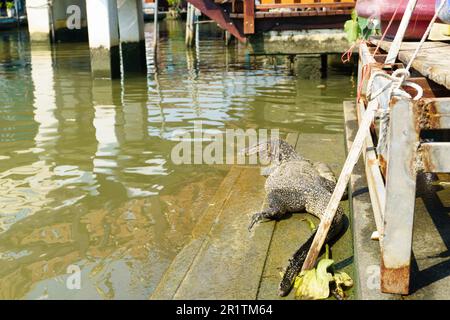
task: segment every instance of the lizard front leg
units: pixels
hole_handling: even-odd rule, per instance
[[[280,198],[280,195],[276,191],[272,191],[267,197],[268,205],[267,209],[266,209],[261,212],[257,213],[252,216],[250,224],[248,228],[250,232],[255,224],[263,220],[277,220],[281,218],[286,214],[286,210],[284,205]]]

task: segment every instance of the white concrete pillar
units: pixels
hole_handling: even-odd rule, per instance
[[[27,0],[26,3],[29,31],[32,41],[47,41],[52,40],[55,42],[83,41],[87,40],[86,0],[60,0],[56,1],[40,0]]]
[[[88,23],[89,43],[91,54],[91,68],[95,78],[116,78],[120,77],[120,58],[119,35],[117,0],[86,0]]]
[[[48,0],[27,0],[26,5],[28,24],[29,33],[32,41],[49,41],[51,36],[51,27],[50,12],[50,8],[48,4]]]
[[[142,0],[117,0],[119,21],[119,29],[122,55],[123,71],[140,72],[146,72],[147,68],[146,49],[145,45],[144,22]]]

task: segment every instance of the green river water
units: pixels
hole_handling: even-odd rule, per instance
[[[30,45],[26,31],[0,32],[0,298],[25,299],[146,299],[153,291],[170,263],[186,242],[193,227],[230,168],[226,165],[174,165],[170,158],[171,150],[177,144],[172,135],[179,129],[194,131],[194,121],[202,120],[204,129],[216,132],[231,128],[279,129],[284,134],[292,131],[343,134],[342,100],[353,96],[355,89],[351,72],[330,68],[327,79],[305,79],[293,75],[282,65],[275,66],[264,57],[250,57],[243,46],[225,47],[220,30],[210,25],[201,25],[199,46],[187,51],[184,42],[184,31],[182,23],[169,21],[161,24],[161,40],[155,65],[150,51],[148,55],[149,72],[147,76],[128,76],[120,80],[93,80],[91,76],[88,43],[58,44],[51,48],[44,45]],[[80,266],[82,285],[80,290],[69,290],[65,284],[72,265]],[[152,25],[146,26],[149,45],[152,37]]]

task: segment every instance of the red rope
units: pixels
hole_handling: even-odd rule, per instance
[[[400,7],[403,4],[404,0],[400,0],[392,16],[388,25],[379,42],[373,54],[374,57],[377,53],[381,44],[381,43],[385,38],[387,34],[387,33],[392,25],[393,21],[394,21]],[[355,42],[349,49],[342,54],[341,59],[342,63],[346,64],[347,63],[351,61],[351,59],[355,46],[359,45],[360,43],[366,41],[364,40],[360,40],[356,42]]]
[[[400,7],[403,4],[404,0],[400,0],[400,1],[391,18],[389,23],[378,44],[373,54],[373,58],[376,55],[380,47],[381,43],[385,38],[393,22],[394,21]]]
[[[369,65],[367,64],[363,66],[361,70],[361,74],[360,83],[358,84],[357,93],[357,102],[358,104],[361,98],[364,81],[369,77],[367,77],[369,74]]]
[[[379,41],[377,46],[373,54],[373,58],[378,53],[381,43],[385,38],[387,34],[387,33],[391,27],[393,22],[395,19],[400,8],[404,1],[405,0],[400,0],[390,20],[388,25]],[[361,73],[361,77],[360,82],[357,89],[357,102],[359,102],[361,98],[364,81],[368,78],[369,72],[369,65],[364,65],[362,68]],[[348,53],[351,49],[351,52],[356,44],[353,44],[351,48],[345,53],[344,53],[342,57],[347,54],[347,63],[351,57],[351,53],[350,54],[350,56]],[[343,57],[342,60],[344,62]]]
[[[351,61],[351,56],[352,58],[353,51],[357,43],[356,41],[349,49],[342,54],[341,59],[342,63],[346,64],[347,63]]]

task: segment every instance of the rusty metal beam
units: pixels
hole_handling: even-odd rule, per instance
[[[384,231],[380,234],[381,254],[381,291],[388,293],[409,294],[411,252],[416,188],[416,172],[421,170],[425,172],[446,173],[450,171],[450,142],[420,142],[420,133],[424,130],[450,129],[450,91],[424,77],[408,79],[418,84],[424,89],[424,97],[418,101],[392,98],[382,95],[377,98],[379,105],[389,105],[391,117],[389,126],[388,149],[384,158],[386,162],[385,203],[383,221]],[[403,65],[398,63],[383,65],[385,54],[379,54],[373,57],[374,48],[362,44],[360,48],[360,62],[358,78],[358,83],[367,82],[362,76],[362,65],[368,66],[365,73],[368,77],[374,70],[390,73]],[[380,155],[378,164],[370,158],[373,149],[365,151],[366,163],[366,172],[374,211],[380,211],[379,206],[380,201],[376,195],[383,192],[382,186],[377,189],[375,181],[372,181],[379,171],[377,167],[381,164]],[[381,78],[373,81],[373,92],[385,85]],[[362,97],[364,101],[367,83],[363,83]],[[365,109],[364,103],[361,103],[359,113],[363,113]],[[416,94],[407,87],[403,88],[411,94]],[[367,145],[372,146],[371,140]],[[378,230],[379,221],[376,221]]]
[[[390,105],[390,119],[387,162],[386,191],[386,203],[384,213],[384,232],[381,243],[382,258],[381,269],[381,288],[384,293],[409,294],[410,267],[416,188],[416,174],[415,165],[416,149],[419,141],[419,137],[415,129],[415,118],[413,112],[413,105],[409,100],[393,98]]]
[[[419,132],[423,130],[439,129],[450,128],[450,98],[436,98],[432,99],[428,98],[429,99],[422,99],[414,104],[414,112],[416,119],[416,131]]]
[[[422,162],[424,172],[441,173],[446,173],[450,172],[450,161],[448,160],[450,156],[450,143],[446,142],[432,142],[430,143],[422,143],[418,151]]]
[[[239,25],[235,24],[230,18],[228,10],[215,3],[211,0],[188,0],[189,4],[190,3],[199,10],[205,15],[216,22],[221,28],[228,31],[240,41],[245,43],[246,39]]]

